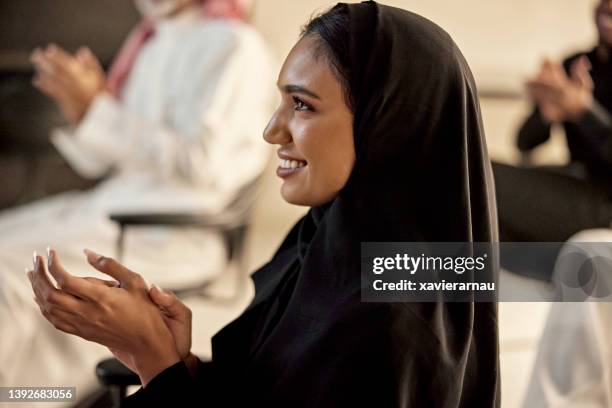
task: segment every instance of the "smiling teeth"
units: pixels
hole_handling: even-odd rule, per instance
[[[282,159],[280,162],[280,166],[281,168],[294,169],[303,167],[307,164],[306,163],[302,161],[290,160],[286,160]]]

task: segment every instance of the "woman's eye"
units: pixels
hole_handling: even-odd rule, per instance
[[[312,108],[306,103],[298,97],[294,96],[293,95],[294,106],[294,110],[299,111],[305,111],[312,110]]]

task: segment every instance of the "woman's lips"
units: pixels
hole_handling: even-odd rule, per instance
[[[307,165],[306,161],[291,159],[281,159],[281,163],[278,167],[276,171],[277,176],[281,178],[285,178],[297,173],[303,171]]]

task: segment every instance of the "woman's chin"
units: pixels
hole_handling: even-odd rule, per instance
[[[287,186],[285,181],[282,186],[280,191],[282,196],[283,200],[290,204],[294,205],[305,206],[310,206],[306,197],[298,191],[295,191],[295,189],[291,188],[293,186]]]

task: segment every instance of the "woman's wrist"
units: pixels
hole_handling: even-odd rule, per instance
[[[199,360],[197,356],[190,352],[188,356],[187,357],[183,359],[183,361],[187,367],[190,374],[193,379],[196,375],[198,370]]]
[[[145,387],[154,378],[163,371],[182,360],[178,352],[174,346],[168,347],[158,347],[153,345],[150,347],[143,347],[138,353],[133,355],[134,363],[141,381],[142,386]]]

